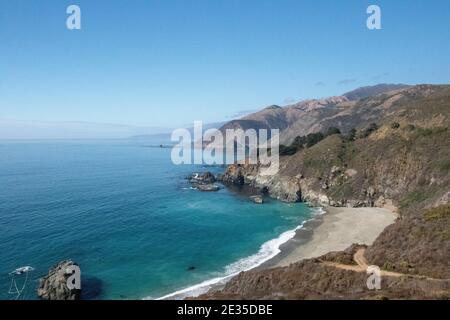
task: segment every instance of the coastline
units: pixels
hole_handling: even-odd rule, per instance
[[[302,229],[297,230],[295,237],[280,246],[281,253],[261,265],[256,269],[263,269],[287,266],[293,263],[306,259],[319,257],[329,252],[344,250],[355,243],[369,245],[371,245],[381,232],[388,226],[394,223],[397,217],[396,213],[386,208],[370,207],[357,208],[337,207],[324,207],[326,213],[306,222]]]
[[[397,214],[389,209],[374,207],[353,208],[332,206],[310,208],[317,211],[311,218],[305,221],[293,230],[286,231],[277,238],[270,240],[262,245],[258,253],[245,259],[255,259],[254,264],[245,268],[238,268],[230,274],[207,280],[203,282],[158,298],[157,300],[178,300],[196,297],[211,290],[219,290],[232,278],[241,272],[253,270],[259,270],[287,266],[293,263],[306,259],[318,257],[329,252],[345,250],[354,243],[370,245],[387,226],[395,222]],[[268,249],[269,247],[272,253],[259,260],[258,255]],[[234,264],[238,265],[243,261],[238,261]]]

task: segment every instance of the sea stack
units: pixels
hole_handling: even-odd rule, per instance
[[[189,176],[188,178],[193,187],[197,189],[198,190],[206,192],[212,192],[219,191],[220,187],[216,184],[215,185],[216,180],[215,176],[210,172],[206,172],[202,173],[195,173]]]
[[[40,279],[39,286],[37,290],[37,293],[40,298],[44,300],[79,300],[81,293],[81,289],[72,288],[71,290],[67,284],[69,277],[73,276],[73,271],[74,267],[79,267],[76,263],[71,260],[64,260],[59,263],[55,266],[50,269],[48,275]]]

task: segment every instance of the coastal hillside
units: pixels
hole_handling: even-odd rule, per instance
[[[304,201],[318,205],[361,207],[384,207],[398,212],[399,217],[395,223],[384,230],[371,246],[364,249],[364,257],[369,265],[377,265],[387,274],[385,286],[381,291],[361,290],[361,281],[368,276],[363,272],[356,272],[350,268],[337,268],[330,262],[345,261],[347,265],[355,264],[350,258],[355,254],[356,247],[316,259],[302,261],[288,267],[242,273],[227,284],[223,290],[211,293],[203,298],[274,298],[278,299],[301,298],[446,298],[450,296],[450,158],[450,86],[421,85],[387,92],[359,100],[352,104],[346,101],[346,110],[310,126],[318,130],[306,136],[300,133],[288,147],[288,154],[281,157],[280,172],[274,176],[259,175],[259,167],[248,165],[230,165],[222,178],[225,183],[251,185],[280,200],[289,202]],[[322,130],[338,124],[341,129]]]
[[[361,87],[346,93],[342,96],[344,96],[348,99],[353,101],[362,99],[387,92],[401,89],[409,87],[408,85],[402,84],[379,84],[377,85]]]
[[[338,128],[343,132],[347,132],[356,125],[368,124],[370,120],[378,116],[378,110],[372,110],[373,105],[379,102],[375,97],[373,100],[363,100],[369,96],[379,95],[396,90],[400,90],[409,87],[405,85],[395,85],[381,84],[379,85],[360,88],[340,96],[318,99],[307,100],[283,107],[272,105],[260,111],[246,116],[240,119],[231,121],[223,125],[220,130],[224,133],[226,129],[280,129],[280,143],[285,144],[289,144],[298,136],[320,131],[332,126]],[[400,96],[395,95],[393,102]],[[384,99],[381,95],[378,99]],[[386,101],[387,105],[392,101]]]

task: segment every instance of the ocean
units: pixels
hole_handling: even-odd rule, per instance
[[[31,266],[36,269],[31,273],[20,299],[37,299],[36,290],[39,278],[47,274],[49,268],[64,259],[73,259],[81,266],[83,299],[153,299],[169,296],[175,292],[187,294],[204,292],[212,285],[235,273],[258,265],[277,254],[279,245],[294,236],[295,230],[314,215],[315,211],[303,204],[289,204],[267,199],[264,205],[253,204],[246,195],[224,187],[219,192],[205,193],[192,189],[185,177],[193,172],[210,171],[217,173],[224,172],[224,167],[206,167],[199,165],[173,165],[170,158],[171,148],[155,148],[140,140],[108,140],[50,141],[0,141],[0,299],[13,299],[14,295],[8,294],[11,271],[22,266]],[[19,277],[18,282],[25,280]]]

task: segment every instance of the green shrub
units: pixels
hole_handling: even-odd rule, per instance
[[[392,129],[396,129],[400,128],[400,124],[397,122],[393,122],[392,124],[391,122],[391,127]]]
[[[357,131],[355,128],[352,128],[349,132],[345,139],[348,141],[354,141],[356,137]]]
[[[378,130],[378,125],[375,123],[371,123],[367,128],[362,131],[360,136],[361,138],[365,138],[372,134],[374,132]]]
[[[424,216],[426,220],[431,221],[429,220],[449,219],[450,217],[450,205],[441,205],[441,206],[430,209],[424,213]]]
[[[423,188],[415,190],[409,193],[401,200],[400,205],[401,208],[404,209],[411,207],[415,205],[423,202],[428,199],[430,195],[430,191]]]
[[[440,163],[439,166],[440,169],[445,172],[446,171],[450,171],[450,158],[449,160],[445,160]]]
[[[338,128],[334,127],[329,127],[326,132],[326,136],[330,136],[336,134],[341,134],[341,132]]]
[[[328,136],[320,132],[316,133],[312,133],[305,136],[297,136],[294,140],[292,144],[288,146],[280,145],[280,155],[292,155],[301,150],[305,148],[309,148],[315,145],[324,139]],[[340,133],[339,129],[335,128],[330,128],[328,131],[332,134]]]
[[[279,154],[282,156],[288,155],[292,155],[296,153],[298,151],[296,147],[291,145],[290,146],[280,145],[279,148]]]
[[[313,146],[324,139],[325,137],[320,131],[319,133],[315,133],[309,134],[306,136],[306,147],[309,148]]]
[[[433,135],[443,133],[447,131],[449,129],[445,127],[427,128],[419,128],[421,127],[417,128],[417,133],[418,135],[427,137]]]

